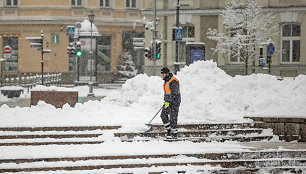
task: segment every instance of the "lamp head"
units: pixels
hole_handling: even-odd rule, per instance
[[[92,9],[91,9],[89,13],[88,14],[88,18],[91,23],[93,23],[95,15]]]

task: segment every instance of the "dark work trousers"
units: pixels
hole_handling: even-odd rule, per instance
[[[161,114],[161,118],[164,125],[167,130],[174,129],[172,130],[176,129],[177,125],[178,116],[179,108],[180,105],[173,105],[169,104],[171,105],[167,108],[165,108],[163,107]],[[169,117],[170,115],[170,119]]]

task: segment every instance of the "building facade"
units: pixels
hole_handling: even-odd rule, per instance
[[[73,76],[75,69],[75,59],[67,54],[67,48],[73,39],[67,35],[67,26],[75,26],[77,22],[83,22],[88,13],[92,8],[95,15],[94,22],[93,22],[101,36],[97,40],[97,48],[101,49],[97,51],[96,64],[98,76],[103,76],[116,73],[116,68],[120,58],[121,53],[127,49],[129,40],[125,39],[124,36],[143,32],[143,27],[138,25],[133,29],[134,21],[142,18],[141,10],[147,5],[145,0],[2,0],[0,3],[0,54],[3,55],[3,48],[9,45],[12,49],[11,58],[5,60],[2,67],[4,75],[12,74],[37,73],[41,73],[41,51],[30,47],[30,42],[26,40],[26,37],[39,37],[43,31],[44,37],[44,48],[52,50],[50,54],[44,54],[43,58],[44,62],[44,73],[61,72],[67,75],[67,80],[73,82],[75,77]]]
[[[180,64],[181,67],[190,62],[190,57],[188,51],[188,44],[193,43],[198,43],[205,44],[205,59],[217,62],[218,66],[226,71],[230,75],[244,74],[245,70],[244,61],[237,59],[233,59],[223,54],[216,54],[210,49],[216,47],[217,42],[208,39],[207,34],[209,28],[216,29],[219,31],[224,31],[222,20],[221,12],[231,0],[179,0],[180,7],[180,11],[179,19],[180,25],[183,29],[183,39],[179,43],[179,58],[178,62],[176,60],[175,43],[172,39],[172,28],[176,26],[176,14],[177,0],[171,0],[165,1],[161,0],[157,0],[157,16],[159,20],[157,27],[158,35],[158,39],[162,41],[162,58],[156,61],[157,71],[160,67],[167,66],[173,68],[175,62]],[[264,12],[271,12],[276,16],[272,22],[277,28],[277,33],[271,39],[275,46],[276,51],[272,57],[272,62],[270,70],[270,74],[281,76],[296,76],[300,74],[306,74],[306,49],[301,49],[306,46],[306,0],[257,0],[258,5],[263,8]],[[266,68],[263,69],[258,66],[259,58],[259,44],[258,47],[258,55],[253,62],[249,62],[249,68],[248,72],[263,73],[269,73]],[[144,71],[149,74],[153,73],[154,66],[153,61],[145,59]],[[147,8],[143,12],[147,19],[153,19],[152,5],[148,4]],[[147,29],[145,33],[146,39],[146,46],[150,46],[150,41],[152,37],[152,32]]]

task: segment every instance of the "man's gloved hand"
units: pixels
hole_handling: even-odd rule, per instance
[[[170,105],[170,103],[168,102],[164,102],[164,108],[167,109]]]

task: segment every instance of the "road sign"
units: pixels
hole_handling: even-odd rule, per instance
[[[42,37],[26,37],[25,39],[32,43],[42,43]]]
[[[4,54],[11,54],[11,47],[9,46],[5,46],[4,49]]]
[[[75,31],[75,27],[73,26],[67,26],[67,35],[70,37],[74,37]]]
[[[11,54],[3,54],[4,59],[10,59],[11,58]]]
[[[183,32],[182,28],[175,28],[175,40],[177,41],[181,41],[182,39],[182,32]]]
[[[133,38],[133,43],[134,49],[143,49],[145,44],[144,39],[145,38]]]
[[[81,23],[79,22],[77,22],[75,26],[77,28],[81,28]]]
[[[273,55],[275,51],[275,47],[273,43],[271,41],[267,46],[267,51],[269,55]]]
[[[266,59],[264,58],[259,58],[259,65],[260,67],[264,67],[266,64]]]
[[[43,53],[46,54],[51,53],[51,50],[45,49],[44,48]]]
[[[3,52],[3,56],[6,60],[7,59],[11,58],[11,47],[9,46],[5,46]]]

